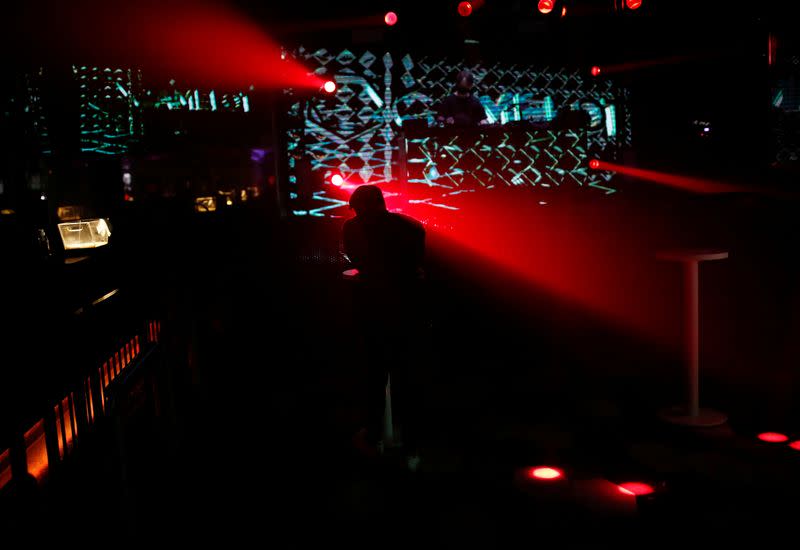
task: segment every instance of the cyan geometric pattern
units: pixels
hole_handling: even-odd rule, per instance
[[[81,152],[111,155],[126,153],[131,140],[143,135],[142,120],[139,107],[143,89],[141,71],[132,69],[81,66],[73,65],[72,69],[79,86],[80,100],[80,116]]]
[[[290,114],[296,125],[288,129],[288,147],[294,158],[290,159],[290,184],[297,184],[293,159],[307,157],[320,182],[339,171],[350,184],[380,184],[387,190],[406,179],[398,153],[403,123],[417,119],[433,124],[435,104],[451,93],[456,72],[466,67],[472,70],[476,78],[476,93],[487,113],[488,121],[495,126],[524,121],[541,124],[550,122],[559,114],[583,110],[590,122],[587,127],[558,130],[521,130],[472,132],[467,136],[438,136],[409,138],[407,145],[407,189],[419,200],[441,204],[441,193],[461,189],[500,186],[555,187],[568,184],[607,194],[613,193],[612,173],[589,170],[587,161],[595,156],[615,161],[620,150],[631,143],[627,90],[617,89],[609,79],[589,77],[577,70],[542,69],[512,64],[468,67],[452,60],[430,55],[416,59],[410,55],[344,50],[336,52],[325,49],[307,50],[301,47],[293,55],[321,76],[334,77],[339,87],[334,96],[319,96],[293,103]],[[314,215],[345,215],[328,204],[297,210]],[[312,191],[316,200],[332,196],[327,182]],[[431,197],[419,199],[421,190],[427,189]]]

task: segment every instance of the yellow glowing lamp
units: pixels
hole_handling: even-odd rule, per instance
[[[59,223],[58,227],[65,250],[97,248],[108,244],[111,232],[106,219],[102,218],[94,219],[81,220],[74,222]]]
[[[216,197],[210,196],[195,197],[195,212],[212,212],[216,211],[217,207],[217,201]]]

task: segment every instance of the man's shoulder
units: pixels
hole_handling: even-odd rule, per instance
[[[392,218],[394,220],[400,223],[411,226],[424,231],[424,227],[422,223],[417,220],[416,219],[404,214],[393,212],[389,214]]]

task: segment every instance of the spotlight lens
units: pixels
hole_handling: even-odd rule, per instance
[[[464,1],[459,3],[458,8],[458,12],[462,17],[466,17],[471,15],[473,8],[471,2]]]
[[[329,93],[333,93],[336,89],[336,83],[333,81],[331,81],[330,80],[325,82],[324,87],[325,92]]]
[[[592,169],[598,169],[600,165],[600,164],[599,160],[595,159],[591,159],[589,163],[589,167]]]
[[[762,441],[773,443],[779,443],[786,442],[789,438],[785,435],[780,433],[772,432],[765,432],[758,435],[758,439]]]
[[[334,174],[331,178],[331,183],[335,186],[339,186],[343,185],[344,181],[343,177],[339,174]]]
[[[543,14],[548,14],[552,12],[554,7],[554,0],[539,0],[538,7],[539,11]]]
[[[646,495],[654,493],[653,487],[644,483],[636,482],[627,482],[619,485],[619,491],[624,494],[637,496]]]
[[[536,467],[528,469],[528,477],[534,479],[547,480],[551,480],[558,479],[563,477],[563,472],[558,469],[550,467]]]
[[[634,10],[639,8],[642,4],[642,0],[626,0],[626,4],[629,9]]]
[[[398,18],[395,12],[389,11],[391,12],[386,13],[384,20],[386,24],[386,25],[391,26],[395,25],[397,22]]]
[[[591,75],[594,76],[598,76],[601,72],[601,68],[598,66],[593,66],[591,69]]]

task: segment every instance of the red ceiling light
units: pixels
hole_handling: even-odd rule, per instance
[[[627,482],[618,485],[620,492],[627,495],[638,496],[648,495],[654,493],[655,491],[653,487],[647,484],[638,482]]]
[[[554,8],[554,0],[539,0],[538,5],[538,10],[543,14],[548,14],[552,12]]]
[[[384,18],[385,23],[389,26],[392,26],[396,24],[398,20],[397,14],[391,11],[387,13],[386,14]]]
[[[789,444],[789,447],[795,450],[796,450],[800,451],[800,439]]]
[[[561,17],[565,17],[567,13],[567,9],[565,5],[564,7],[563,5],[561,13]]]
[[[461,1],[458,5],[457,11],[462,17],[466,17],[472,14],[473,8],[471,3],[466,1]]]
[[[598,66],[593,66],[590,71],[591,75],[594,76],[598,76],[601,72],[601,68]]]
[[[758,439],[765,442],[774,443],[782,443],[787,441],[788,437],[784,434],[773,432],[765,432],[758,435]]]
[[[335,92],[337,88],[336,84],[333,80],[329,80],[324,83],[323,88],[325,92],[331,94]]]
[[[331,183],[335,186],[340,187],[344,184],[344,179],[342,175],[337,173],[337,174],[332,175],[331,179]]]
[[[592,169],[598,169],[600,166],[600,161],[597,159],[591,159],[589,162],[589,167]]]
[[[527,473],[528,477],[532,479],[543,480],[547,481],[561,479],[564,475],[560,469],[549,467],[536,467],[528,469]]]
[[[628,9],[635,10],[639,8],[642,4],[642,0],[626,0],[626,5]]]

